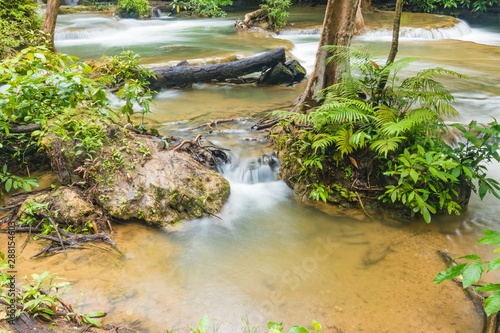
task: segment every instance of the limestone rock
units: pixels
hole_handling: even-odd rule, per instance
[[[151,225],[164,228],[183,219],[195,218],[219,212],[230,193],[229,183],[218,173],[203,166],[186,153],[163,150],[157,150],[150,140],[147,140],[152,157],[144,163],[138,165],[125,176],[120,176],[109,175],[105,181],[99,184],[100,199],[104,209],[113,217],[125,220],[133,218],[140,219]]]
[[[88,221],[95,221],[98,214],[93,206],[78,189],[66,187],[60,187],[60,188],[52,192],[33,195],[27,198],[19,209],[18,216],[22,217],[27,215],[27,209],[34,203],[42,204],[49,203],[49,209],[53,212],[57,211],[58,213],[53,215],[53,218],[56,223],[64,224],[70,224],[76,227],[83,228]]]

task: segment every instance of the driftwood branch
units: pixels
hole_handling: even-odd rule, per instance
[[[151,80],[150,88],[157,91],[163,87],[169,87],[198,82],[210,82],[213,80],[220,81],[262,71],[264,69],[273,67],[279,63],[284,63],[286,59],[284,47],[281,47],[272,51],[249,58],[226,63],[215,64],[200,66],[174,66],[153,68],[149,69],[156,74],[157,78]]]
[[[41,124],[38,123],[30,125],[13,127],[9,128],[9,133],[30,133],[41,129]]]
[[[57,225],[49,215],[40,212],[39,215],[42,215],[40,216],[44,217],[49,220],[50,224],[51,223],[55,230],[60,242],[62,248],[65,253],[66,251],[66,249],[65,249],[63,240],[60,234],[59,229]]]

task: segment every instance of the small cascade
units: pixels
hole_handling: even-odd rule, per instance
[[[64,0],[65,4],[69,6],[77,6],[79,2],[79,0]]]
[[[305,29],[287,30],[283,30],[278,34],[283,35],[320,35],[322,30],[322,28],[320,27],[315,27],[317,28]]]
[[[61,40],[84,40],[97,39],[100,37],[106,36],[106,31],[96,29],[94,30],[86,30],[83,29],[79,30],[68,30],[59,32],[55,31],[57,32],[54,35],[54,40],[60,41]]]
[[[235,164],[229,164],[223,165],[220,171],[229,181],[244,184],[253,184],[274,182],[279,180],[278,174],[279,166],[279,160],[274,156],[264,155],[255,160],[245,161]]]
[[[400,38],[432,40],[451,39],[461,39],[472,32],[472,30],[466,22],[461,21],[453,27],[445,28],[438,28],[434,29],[418,28],[402,27],[400,30]],[[380,29],[366,32],[366,33],[358,37],[359,39],[376,40],[392,38],[392,29]]]
[[[150,16],[153,18],[158,18],[162,17],[162,13],[161,10],[157,7],[152,7],[151,9]]]

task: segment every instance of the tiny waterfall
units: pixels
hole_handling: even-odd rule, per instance
[[[400,30],[400,38],[415,39],[435,40],[448,39],[461,39],[472,32],[472,30],[466,22],[461,21],[453,27],[445,28],[440,28],[432,29],[420,28],[402,27]],[[359,39],[368,40],[373,40],[388,39],[392,38],[392,29],[380,29],[378,30],[371,30],[358,37]]]
[[[264,155],[255,160],[246,161],[235,164],[227,164],[222,167],[220,171],[229,181],[245,184],[251,184],[264,183],[278,181],[279,162],[277,158],[273,156]]]
[[[64,0],[65,4],[69,6],[74,6],[78,5],[79,1],[80,0]]]

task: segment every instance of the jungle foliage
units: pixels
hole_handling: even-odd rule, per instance
[[[94,109],[103,116],[109,116],[112,111],[108,106],[107,87],[118,82],[122,85],[119,95],[125,100],[125,105],[120,111],[129,118],[134,112],[133,105],[138,104],[142,114],[149,112],[149,104],[152,97],[147,85],[148,71],[138,66],[138,57],[130,52],[116,57],[107,57],[104,67],[92,67],[86,63],[80,62],[77,58],[52,52],[44,46],[22,49],[16,56],[5,59],[0,64],[0,150],[21,166],[26,166],[28,157],[38,150],[42,139],[47,130],[47,122],[57,115],[70,111],[78,107],[82,109],[86,107]],[[22,178],[7,169],[7,163],[3,160],[4,164],[0,170],[0,184],[4,183],[6,192],[12,188],[21,187],[29,191],[34,184],[33,178]],[[79,139],[75,147],[84,147],[87,151],[86,143],[92,145],[94,135],[91,128],[84,127],[75,132]],[[13,133],[12,128],[22,128],[31,125],[38,125],[39,129],[22,133]]]
[[[286,11],[292,4],[291,0],[266,0],[259,6],[266,11],[269,18],[274,29],[279,29],[287,24],[287,18],[290,14]]]
[[[419,10],[430,13],[438,11],[445,9],[466,9],[471,10],[474,12],[487,12],[489,9],[500,6],[500,0],[477,0],[473,1],[469,0],[407,0],[406,3],[408,9]]]
[[[42,24],[42,18],[38,13],[36,0],[26,0],[22,1],[12,0],[0,0],[0,59],[4,58],[12,49],[17,50],[33,43],[37,40],[39,34],[39,30]]]
[[[150,13],[151,8],[149,6],[149,2],[146,0],[118,0],[116,9],[116,13],[119,17],[124,18],[134,18],[136,19],[148,17]]]
[[[7,257],[4,253],[0,252],[0,299],[8,304],[16,303],[22,306],[22,308],[18,308],[14,314],[15,318],[19,317],[22,313],[27,313],[36,319],[37,317],[50,322],[55,320],[60,309],[68,305],[62,303],[62,299],[71,289],[70,283],[54,274],[47,272],[40,274],[32,274],[29,278],[25,275],[23,285],[13,291],[14,277],[6,272],[13,267],[8,264]],[[97,327],[101,327],[100,323],[93,318],[98,317],[102,317],[106,313],[96,312],[82,314],[73,311],[65,314],[68,321],[72,320],[81,324],[89,324]]]
[[[329,46],[329,50],[335,54],[329,61],[350,62],[351,71],[344,74],[340,82],[323,90],[323,103],[318,107],[303,113],[278,111],[274,114],[281,117],[285,126],[291,123],[312,128],[302,130],[301,139],[297,140],[287,158],[301,165],[301,177],[310,177],[315,188],[311,190],[310,197],[327,202],[329,194],[336,188],[326,181],[325,166],[332,164],[341,165],[344,170],[351,168],[360,169],[358,162],[361,158],[376,161],[364,170],[359,170],[368,179],[381,179],[386,185],[385,193],[378,198],[389,204],[401,203],[410,209],[413,214],[419,214],[429,223],[432,215],[440,211],[458,215],[462,208],[457,201],[459,184],[466,182],[478,193],[481,199],[489,192],[499,198],[500,184],[495,180],[487,177],[485,164],[493,160],[500,161],[497,140],[500,134],[500,125],[494,120],[485,126],[472,121],[469,125],[456,124],[448,125],[444,124],[444,117],[457,115],[452,103],[454,98],[438,79],[444,77],[466,78],[462,75],[442,68],[425,69],[403,79],[399,77],[400,71],[410,65],[417,58],[405,58],[381,67],[375,63],[366,49],[355,50]],[[455,145],[446,143],[443,137],[452,127],[463,133],[464,139]],[[351,197],[349,189],[344,189],[344,196]],[[478,187],[474,187],[473,181],[477,181]]]
[[[500,257],[494,259],[489,261],[485,261],[475,254],[471,254],[454,259],[454,261],[459,260],[467,260],[470,262],[458,264],[439,273],[435,278],[433,282],[438,284],[444,281],[458,278],[461,274],[463,290],[477,283],[483,275],[485,266],[488,273],[489,272],[500,269]],[[500,284],[488,283],[483,286],[475,288],[475,291],[492,292],[485,300],[484,309],[488,316],[497,312],[500,311]],[[484,230],[485,237],[483,237],[476,242],[480,244],[486,244],[500,246],[500,232],[492,230]],[[498,253],[500,252],[500,248],[496,248],[493,252]]]

